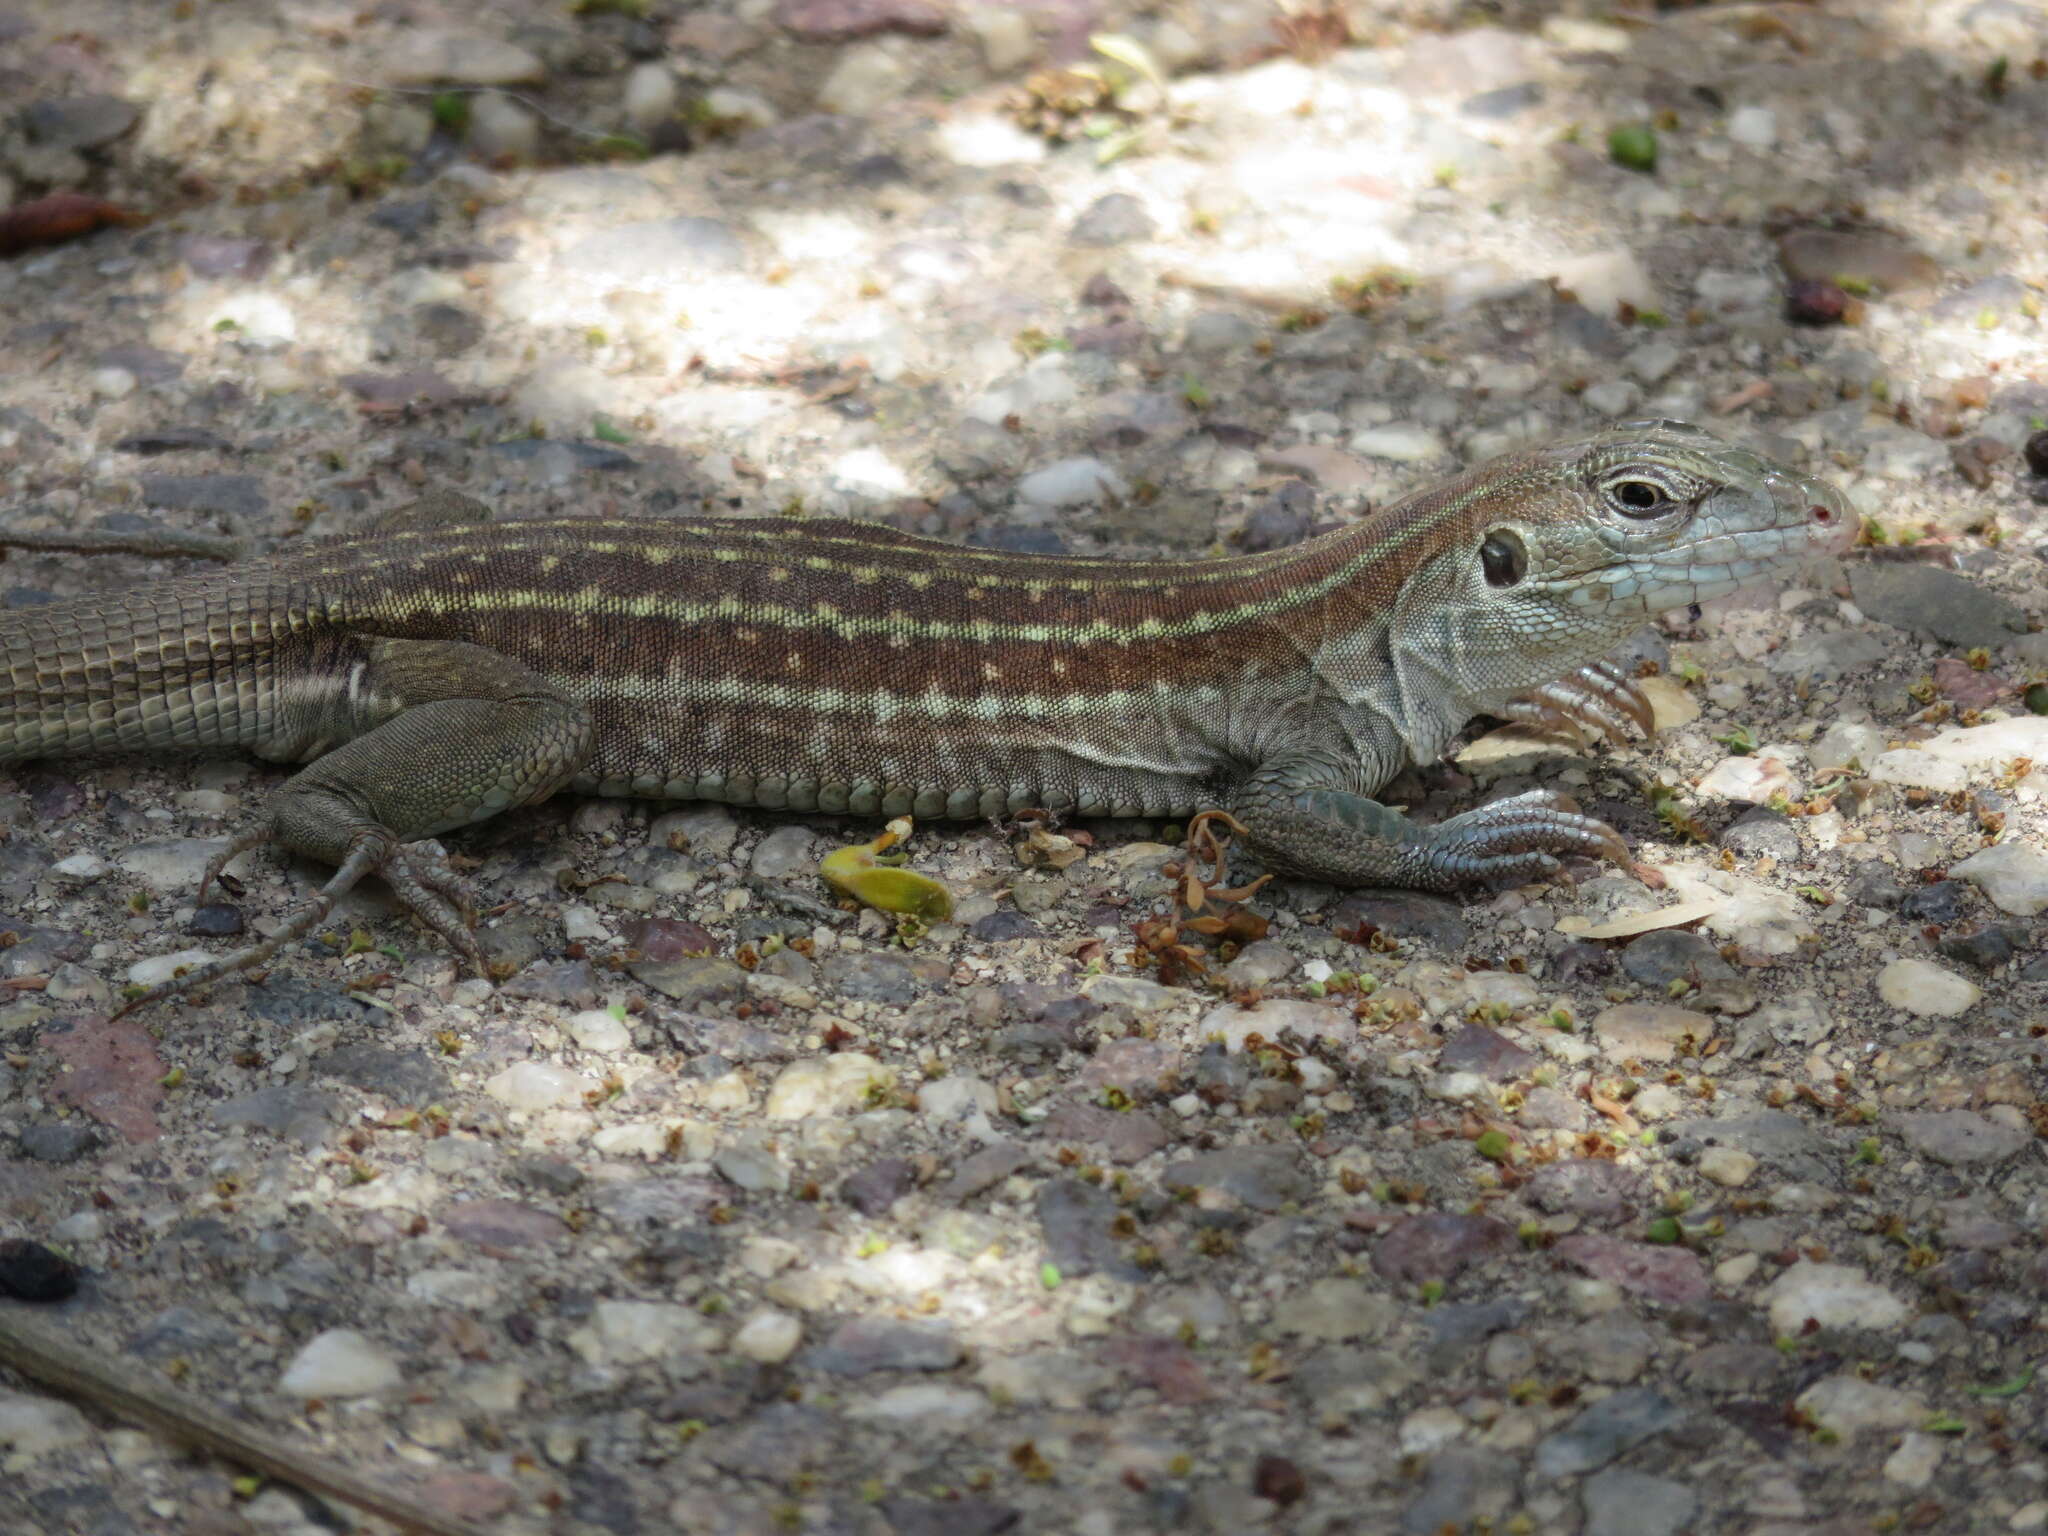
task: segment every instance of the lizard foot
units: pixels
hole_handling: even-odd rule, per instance
[[[1604,858],[1627,867],[1631,860],[1626,844],[1610,826],[1581,812],[1571,798],[1551,791],[1535,790],[1499,800],[1420,831],[1418,839],[1405,850],[1421,888],[1446,889],[1478,881],[1527,880],[1554,874],[1561,868],[1556,854],[1580,854]]]
[[[380,873],[409,912],[450,944],[479,976],[489,977],[486,964],[473,932],[477,904],[468,883],[418,844],[401,845],[388,832],[373,829],[356,832],[341,863],[320,890],[276,932],[256,944],[178,974],[127,1001],[109,1017],[113,1020],[156,1002],[202,988],[226,976],[258,968],[286,946],[303,938],[327,918],[338,900],[370,873]],[[271,840],[268,830],[239,837],[207,867],[199,886],[200,900],[228,862],[245,850]]]
[[[1634,678],[1613,663],[1598,660],[1561,679],[1518,696],[1496,711],[1502,718],[1547,729],[1602,734],[1617,745],[1627,742],[1627,727],[1633,723],[1647,735],[1655,728],[1652,705]]]

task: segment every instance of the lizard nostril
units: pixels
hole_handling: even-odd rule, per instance
[[[1833,509],[1823,504],[1815,504],[1809,509],[1817,523],[1828,525],[1834,523],[1836,515]]]

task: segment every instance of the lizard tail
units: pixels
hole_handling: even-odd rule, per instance
[[[278,653],[299,639],[306,617],[303,604],[278,603],[268,584],[256,582],[224,592],[219,576],[168,581],[66,602],[0,612],[0,762],[87,753],[247,747],[260,739],[265,723],[275,719],[279,682]]]

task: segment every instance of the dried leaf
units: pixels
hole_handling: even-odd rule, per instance
[[[109,224],[132,224],[141,222],[141,217],[105,200],[82,193],[59,192],[0,211],[0,255],[9,255],[87,235]]]
[[[1721,910],[1727,904],[1719,898],[1698,898],[1668,906],[1622,916],[1577,930],[1576,938],[1602,940],[1628,938],[1652,931],[1683,926],[1703,920]]]
[[[1126,68],[1163,92],[1166,88],[1166,81],[1150,51],[1135,38],[1125,34],[1095,34],[1090,37],[1090,46],[1099,55]]]

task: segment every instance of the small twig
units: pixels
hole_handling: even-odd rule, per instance
[[[0,1307],[0,1365],[129,1421],[140,1422],[183,1443],[196,1446],[271,1478],[343,1502],[419,1536],[486,1536],[483,1526],[440,1514],[411,1499],[382,1478],[374,1481],[260,1428],[238,1422],[202,1400],[144,1378],[100,1351],[87,1351],[27,1318],[19,1307]]]

